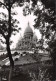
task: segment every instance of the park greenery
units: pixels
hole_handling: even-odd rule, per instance
[[[36,17],[35,21],[34,19],[35,22],[34,27],[38,29],[39,29],[39,30],[41,33],[42,37],[40,41],[42,51],[44,47],[43,48],[44,42],[48,45],[45,49],[46,51],[47,49],[50,53],[50,57],[52,58],[53,65],[52,69],[53,67],[52,73],[49,69],[48,71],[50,71],[50,75],[52,76],[52,80],[53,80],[55,81],[56,77],[56,36],[55,38],[56,34],[56,25],[55,27],[56,23],[56,4],[55,6],[56,2],[55,0],[31,0],[32,2],[31,7],[28,6],[30,5],[26,5],[26,6],[23,10],[23,15],[26,16],[32,13],[33,12]],[[11,9],[17,6],[18,6],[22,7],[24,4],[25,3],[29,2],[27,3],[30,4],[30,0],[4,0],[4,3],[0,1],[0,7],[5,8],[7,9],[8,13],[8,15],[7,15],[3,13],[1,14],[3,15],[5,19],[0,19],[0,31],[1,37],[2,35],[5,40],[6,47],[8,56],[10,61],[11,71],[10,69],[9,81],[10,81],[11,75],[12,70],[14,66],[14,62],[12,58],[11,50],[10,49],[10,45],[12,42],[10,40],[12,34],[16,35],[14,34],[17,32],[19,32],[20,28],[17,28],[17,24],[21,23],[15,19],[13,19],[13,15],[16,15],[15,11],[14,13],[10,13],[12,12]],[[38,2],[42,3],[40,5],[42,8],[39,7]],[[4,43],[3,40],[2,43]],[[17,5],[14,5],[15,4]]]

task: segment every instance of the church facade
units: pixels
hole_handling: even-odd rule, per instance
[[[17,48],[20,49],[25,49],[29,50],[33,48],[35,48],[37,41],[37,36],[36,36],[34,32],[33,34],[33,31],[28,22],[28,25],[25,30],[23,38],[20,39],[17,45]]]

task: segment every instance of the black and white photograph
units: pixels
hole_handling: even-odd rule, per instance
[[[56,0],[0,0],[0,81],[56,81],[56,25]]]

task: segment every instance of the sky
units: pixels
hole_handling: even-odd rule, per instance
[[[27,28],[28,22],[29,22],[31,29],[32,27],[33,33],[34,31],[38,39],[42,38],[41,37],[41,35],[38,29],[34,29],[33,24],[34,26],[34,19],[37,17],[33,15],[33,12],[30,16],[30,14],[26,16],[23,16],[23,7],[14,7],[16,8],[12,9],[13,12],[17,12],[17,15],[13,16],[13,18],[18,20],[20,23],[19,22],[18,27],[20,27],[22,29],[18,32],[20,33],[18,33],[14,36],[12,35],[11,39],[13,42],[11,46],[11,48],[15,48],[16,46],[16,44],[20,38],[21,36],[22,38],[24,33],[26,26]],[[5,9],[0,8],[0,12],[4,12],[4,13],[8,14],[7,10]],[[0,17],[3,18],[3,17],[0,13]]]

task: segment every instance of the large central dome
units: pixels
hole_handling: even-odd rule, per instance
[[[28,21],[28,25],[25,30],[24,35],[32,35],[33,37],[33,31],[30,26]]]

